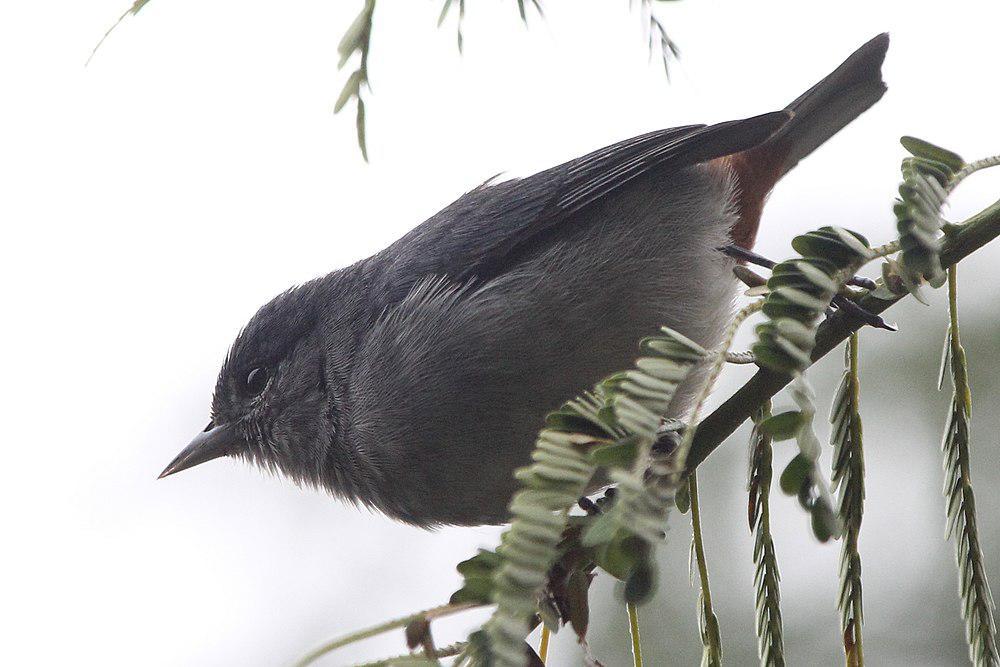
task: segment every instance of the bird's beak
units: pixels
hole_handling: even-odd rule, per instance
[[[217,458],[238,452],[244,441],[232,424],[214,425],[210,423],[203,432],[199,433],[184,450],[179,453],[157,478],[162,478]]]

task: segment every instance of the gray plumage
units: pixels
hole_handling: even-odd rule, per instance
[[[527,178],[479,186],[373,257],[285,292],[260,309],[237,338],[218,378],[210,427],[164,471],[165,476],[222,454],[239,456],[418,526],[504,522],[515,483],[512,470],[525,464],[545,414],[606,375],[632,365],[640,338],[668,325],[706,347],[715,347],[732,315],[736,286],[731,261],[716,250],[730,241],[741,214],[740,172],[725,158],[781,142],[793,146],[782,154],[799,159],[876,101],[884,89],[878,73],[887,40],[883,35],[859,50],[869,52],[850,68],[852,89],[835,73],[785,110],[719,125],[673,128],[636,137]],[[862,91],[852,103],[834,107],[816,102],[846,89]],[[680,416],[690,400],[690,390],[682,389],[670,412]],[[806,96],[812,109],[795,114]]]

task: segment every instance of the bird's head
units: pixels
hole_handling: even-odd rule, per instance
[[[266,469],[278,471],[299,482],[320,484],[327,449],[331,446],[334,426],[334,400],[326,379],[324,344],[318,324],[322,285],[315,281],[282,293],[260,309],[237,337],[219,374],[213,400],[211,422],[167,467],[159,477],[164,477],[222,456],[233,456],[254,462]]]

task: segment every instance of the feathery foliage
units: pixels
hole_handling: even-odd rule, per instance
[[[909,293],[923,303],[927,303],[921,292],[921,286],[926,283],[936,288],[943,285],[947,279],[939,257],[947,232],[956,230],[941,215],[948,196],[966,177],[980,170],[1000,164],[1000,154],[969,163],[956,153],[917,138],[905,136],[899,141],[912,157],[904,158],[901,168],[903,177],[893,209],[897,222],[898,240],[872,251],[879,257],[900,251],[898,258],[888,260],[882,267],[883,277],[882,284],[875,294],[881,298],[889,298]]]
[[[512,524],[502,537],[491,579],[490,599],[498,606],[484,628],[484,642],[473,647],[489,656],[490,665],[518,665],[523,664],[524,638],[564,536],[569,508],[583,493],[600,462],[611,469],[609,476],[620,483],[618,498],[612,510],[595,518],[583,534],[580,543],[594,551],[594,559],[608,572],[624,581],[626,597],[631,603],[644,598],[652,588],[652,569],[649,559],[651,541],[660,539],[671,494],[657,494],[657,485],[647,485],[642,475],[662,419],[677,387],[705,353],[699,346],[667,328],[662,335],[643,340],[635,369],[612,376],[597,385],[593,392],[568,403],[547,418],[547,427],[540,434],[531,465],[516,474],[523,486],[511,502]],[[625,473],[623,464],[631,463],[632,473]]]
[[[361,54],[358,68],[350,74],[334,106],[334,113],[339,112],[351,98],[356,99],[356,118],[357,140],[363,157],[367,162],[367,152],[365,114],[365,105],[361,89],[370,89],[368,74],[368,64],[375,6],[375,0],[365,0],[362,10],[343,36],[338,46],[339,61],[338,68],[342,68],[355,53]]]
[[[944,493],[947,500],[948,536],[955,539],[962,608],[971,660],[976,666],[1000,664],[997,640],[997,629],[993,615],[995,605],[986,575],[978,529],[970,469],[970,439],[971,391],[968,380],[968,366],[966,354],[960,340],[957,306],[957,283],[955,266],[948,270],[949,306],[948,356],[946,362],[950,369],[954,391],[949,416],[942,443],[945,476]]]
[[[458,16],[456,24],[456,40],[459,53],[463,52],[464,43],[463,28],[463,24],[465,17],[466,4],[465,0],[458,0]],[[440,29],[448,15],[453,4],[456,4],[454,0],[445,0],[437,24]]]
[[[758,363],[776,371],[794,374],[800,373],[812,363],[810,356],[815,342],[815,328],[820,317],[826,310],[847,279],[871,257],[871,250],[866,239],[858,234],[838,227],[827,226],[794,238],[791,245],[802,257],[775,264],[767,283],[768,293],[762,308],[769,320],[756,327],[758,341],[751,347]]]
[[[903,181],[899,187],[899,197],[892,208],[896,217],[901,249],[899,261],[899,274],[908,290],[922,300],[918,289],[924,281],[936,288],[945,284],[945,274],[940,264],[941,230],[944,224],[941,211],[956,173],[966,164],[959,155],[912,137],[902,137],[901,144],[914,156],[903,159],[902,168]]]
[[[587,450],[600,442],[591,435],[561,432],[553,429],[544,429],[540,435],[533,455],[534,463],[517,475],[524,486],[514,497],[510,506],[512,517],[511,527],[504,533],[498,552],[501,561],[493,576],[493,600],[498,606],[484,629],[489,643],[489,651],[495,665],[517,667],[524,663],[524,638],[537,606],[537,597],[545,583],[549,568],[555,560],[559,543],[566,524],[566,512],[584,492],[595,470],[587,455]]]
[[[652,0],[641,0],[641,12],[644,17],[648,17],[648,26],[649,52],[651,57],[655,54],[659,55],[663,66],[664,72],[668,79],[670,75],[670,62],[680,57],[680,51],[677,45],[669,36],[662,22],[656,15]]]
[[[119,16],[119,18],[108,28],[104,34],[96,44],[89,55],[85,63],[85,66],[89,64],[96,54],[102,45],[116,28],[129,16],[134,16],[151,0],[134,0],[133,4]]]
[[[799,409],[800,423],[795,436],[799,451],[782,473],[780,483],[782,490],[791,495],[796,495],[801,506],[810,514],[812,530],[817,539],[823,542],[841,535],[841,524],[834,509],[828,486],[819,463],[822,447],[813,427],[816,408],[814,390],[801,374],[788,387],[789,393]]]
[[[861,558],[857,547],[862,519],[865,494],[862,425],[859,411],[860,389],[858,374],[858,332],[850,337],[845,350],[845,371],[833,401],[830,417],[832,426],[831,443],[834,447],[832,480],[835,490],[839,490],[838,513],[844,529],[844,536],[840,557],[840,590],[838,598],[838,607],[841,613],[841,627],[847,666],[862,667],[864,663],[862,636],[863,611],[861,571]]]
[[[784,667],[783,635],[779,588],[780,574],[770,528],[769,496],[772,479],[772,438],[760,425],[771,416],[770,402],[766,402],[754,416],[754,427],[750,437],[749,474],[748,490],[749,494],[749,525],[754,537],[753,559],[755,566],[754,582],[756,589],[755,626],[758,637],[758,653],[762,667]]]
[[[359,65],[348,77],[334,105],[334,113],[339,113],[352,98],[356,104],[356,129],[358,145],[364,160],[368,160],[366,132],[366,108],[363,92],[370,89],[368,68],[376,0],[365,0],[360,12],[342,37],[338,47],[339,60],[338,69],[342,69],[348,60],[355,54],[359,54]],[[676,44],[669,36],[662,22],[655,14],[651,0],[640,0],[643,16],[648,18],[648,34],[650,54],[658,53],[668,76],[670,61],[679,57],[680,53]],[[453,5],[458,5],[458,15],[456,31],[457,46],[460,54],[464,47],[463,24],[466,12],[466,0],[444,0],[437,22],[439,27],[444,23]],[[151,0],[134,0],[133,4],[110,26],[91,51],[86,64],[90,62],[110,35],[127,17],[136,15]],[[541,0],[515,0],[520,18],[527,25],[529,4],[540,17],[544,15]]]

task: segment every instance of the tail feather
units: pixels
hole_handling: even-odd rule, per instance
[[[881,67],[887,52],[890,36],[883,32],[862,46],[834,71],[787,106],[786,110],[793,112],[794,116],[781,130],[760,148],[783,155],[779,177],[791,169],[801,160],[882,98],[887,88],[881,77]]]
[[[734,243],[746,248],[752,248],[764,202],[776,182],[804,158],[878,101],[887,89],[881,77],[881,68],[889,43],[889,36],[884,32],[863,45],[835,70],[786,107],[793,117],[764,143],[725,159],[736,175],[739,188],[737,203],[740,218],[731,233]]]

